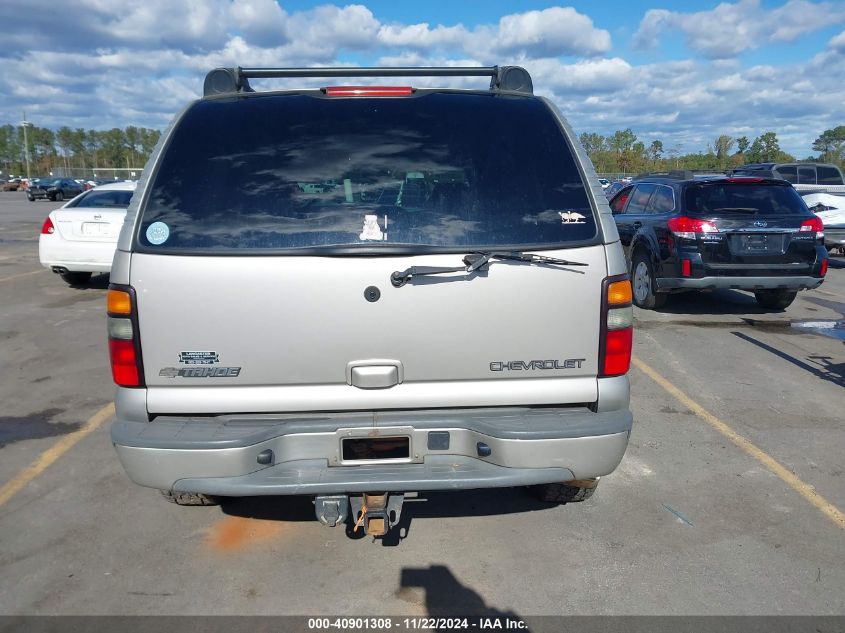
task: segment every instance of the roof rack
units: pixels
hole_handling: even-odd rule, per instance
[[[533,94],[533,85],[530,75],[524,68],[517,66],[494,66],[490,67],[327,67],[305,68],[216,68],[207,74],[204,82],[203,97],[235,93],[254,92],[249,83],[248,78],[302,78],[325,77],[365,77],[468,76],[491,77],[490,90]]]

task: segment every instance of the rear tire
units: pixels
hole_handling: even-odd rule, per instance
[[[198,493],[177,492],[166,490],[159,490],[163,497],[168,501],[175,504],[185,506],[208,506],[219,505],[217,498],[211,496]]]
[[[755,299],[761,307],[769,309],[783,310],[793,303],[797,295],[797,291],[779,290],[761,290],[755,292]]]
[[[85,285],[90,279],[93,273],[87,272],[69,271],[60,275],[65,282],[72,286]]]
[[[57,202],[62,202],[64,199],[64,195],[62,191],[58,191],[54,196],[54,200]]]
[[[656,284],[652,265],[646,251],[640,250],[635,253],[632,263],[632,277],[633,303],[639,307],[645,309],[656,309],[664,306],[668,296],[664,293],[656,293]]]
[[[596,479],[594,480],[589,480],[555,483],[530,486],[529,489],[530,494],[542,502],[561,504],[571,503],[584,501],[590,498],[594,493],[600,480]]]

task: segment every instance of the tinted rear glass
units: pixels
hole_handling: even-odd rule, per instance
[[[251,249],[262,250],[358,245],[420,245],[460,249],[504,246],[541,247],[594,240],[596,228],[585,187],[559,126],[549,109],[538,99],[432,93],[421,97],[373,99],[325,98],[302,95],[266,95],[233,100],[200,102],[189,110],[176,129],[152,183],[137,239],[143,248],[219,251]]]
[[[817,166],[818,184],[839,185],[843,185],[843,180],[840,171],[833,167]]]
[[[716,215],[730,213],[753,213],[757,215],[772,215],[807,214],[807,208],[800,196],[791,186],[779,185],[766,185],[750,183],[733,183],[723,182],[688,186],[685,194],[686,212],[695,215]]]
[[[66,208],[76,207],[93,208],[127,208],[134,191],[116,190],[92,190],[86,194],[80,196],[67,205]]]

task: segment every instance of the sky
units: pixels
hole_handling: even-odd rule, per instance
[[[812,154],[811,143],[824,130],[845,124],[845,0],[738,0],[733,2],[609,0],[555,4],[550,2],[427,0],[423,2],[376,0],[354,4],[261,0],[0,0],[0,124],[19,124],[24,115],[37,126],[104,129],[133,125],[163,129],[183,106],[200,96],[205,72],[219,66],[432,65],[522,65],[531,73],[536,93],[554,100],[577,132],[608,133],[630,127],[646,145],[659,138],[667,151],[702,151],[720,135],[755,137],[769,130],[777,132],[782,148],[800,159]],[[486,87],[483,79],[414,78],[390,83],[430,86]],[[252,84],[256,88],[295,87],[305,84],[269,80]],[[321,78],[308,86],[340,82]]]

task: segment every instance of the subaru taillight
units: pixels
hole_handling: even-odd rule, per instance
[[[47,235],[52,234],[55,232],[54,226],[49,216],[48,216],[42,225],[41,234]]]
[[[676,237],[684,239],[695,239],[697,234],[714,233],[719,233],[718,229],[713,222],[684,216],[669,218],[668,225],[669,229]]]
[[[107,319],[110,360],[113,378],[116,384],[123,387],[143,387],[143,372],[138,332],[134,290],[129,286],[110,284],[107,296]]]
[[[822,219],[817,216],[813,216],[812,218],[804,221],[802,223],[799,230],[801,232],[815,232],[816,239],[820,240],[824,240],[824,227]]]
[[[631,356],[633,327],[632,290],[628,274],[606,278],[603,283],[601,335],[599,353],[599,375],[603,377],[623,375],[629,371]]]

